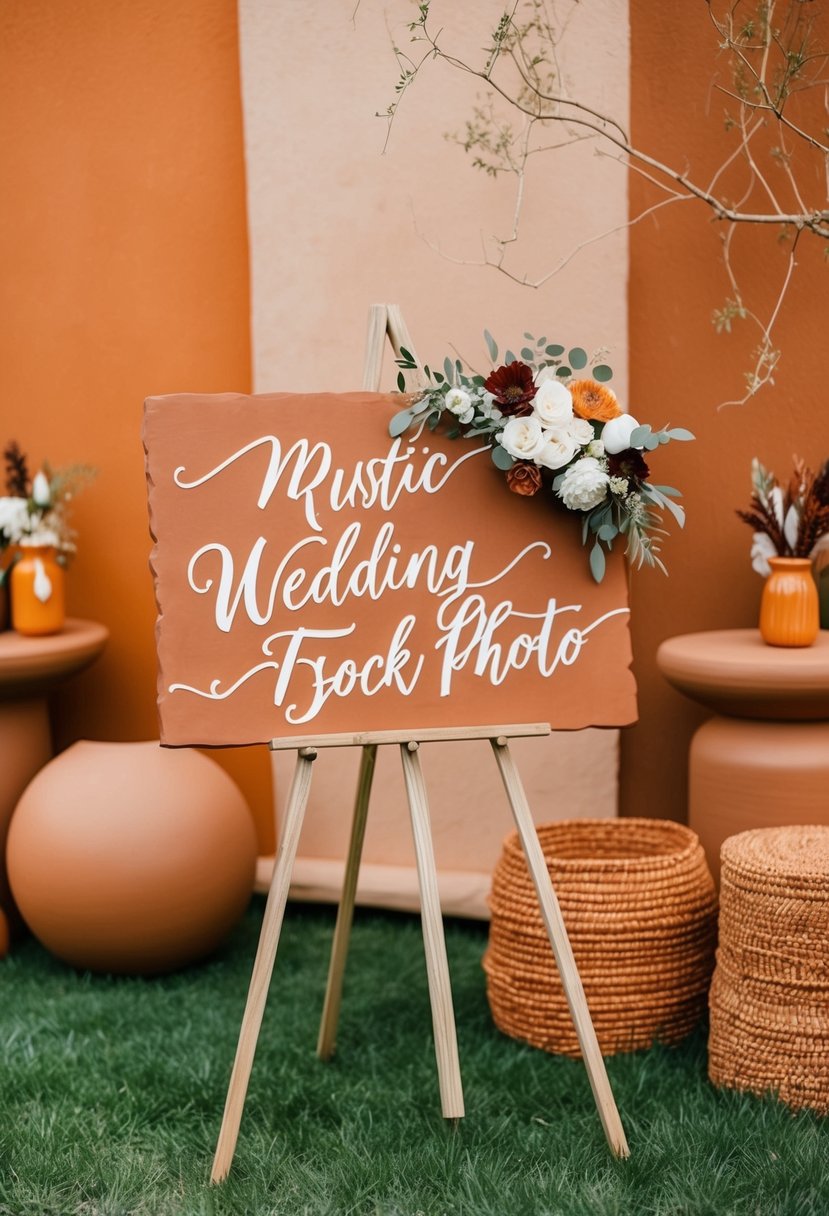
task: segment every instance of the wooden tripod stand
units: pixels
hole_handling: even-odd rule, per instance
[[[418,753],[421,742],[489,739],[529,866],[605,1135],[615,1156],[628,1156],[628,1148],[584,995],[581,981],[518,771],[508,746],[511,738],[549,735],[549,724],[530,724],[421,729],[273,739],[271,750],[296,749],[296,765],[285,808],[284,825],[270,887],[211,1176],[213,1182],[224,1180],[231,1166],[279,940],[296,853],[310,791],[313,763],[319,748],[361,746],[362,754],[347,862],[335,930],[317,1052],[324,1061],[334,1054],[344,975],[377,748],[388,743],[399,747],[412,828],[421,901],[421,912],[442,1113],[449,1120],[465,1115],[454,1017],[425,782]],[[366,387],[375,390],[379,383],[383,347],[387,334],[398,353],[401,345],[414,354],[398,309],[381,304],[371,310],[364,379]]]

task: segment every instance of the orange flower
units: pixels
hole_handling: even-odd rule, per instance
[[[613,392],[594,380],[587,379],[570,382],[567,386],[572,395],[574,415],[583,419],[605,422],[620,415],[622,411]]]
[[[530,461],[516,461],[506,473],[506,479],[509,489],[514,493],[524,496],[532,496],[540,490],[542,485],[542,474],[540,468]]]

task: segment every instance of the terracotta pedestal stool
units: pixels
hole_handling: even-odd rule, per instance
[[[670,684],[717,714],[698,729],[691,743],[689,762],[689,824],[703,844],[713,874],[718,880],[720,847],[726,838],[749,829],[808,823],[829,825],[829,632],[823,630],[812,647],[784,648],[765,645],[756,629],[744,629],[684,635],[663,642],[656,660]]]
[[[47,694],[62,680],[90,665],[102,652],[109,635],[105,626],[89,621],[69,619],[60,633],[42,637],[25,637],[10,629],[0,633],[0,907],[8,911],[12,910],[5,865],[5,843],[10,817],[20,796],[33,776],[53,756],[48,714]]]

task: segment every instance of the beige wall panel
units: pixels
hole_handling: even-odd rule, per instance
[[[415,9],[407,3],[240,0],[240,21],[252,283],[255,390],[349,390],[360,386],[368,306],[381,300],[400,303],[420,358],[436,361],[455,350],[481,371],[488,363],[481,330],[488,327],[503,347],[519,344],[524,330],[588,348],[609,347],[617,393],[626,395],[627,183],[624,169],[586,143],[538,157],[530,171],[519,244],[506,263],[518,277],[538,278],[602,232],[617,233],[583,249],[538,291],[523,287],[490,268],[475,266],[492,234],[510,231],[515,183],[473,171],[462,151],[442,136],[459,130],[482,94],[469,77],[430,65],[406,97],[384,153],[385,123],[374,115],[393,99],[397,72],[390,42],[410,50],[405,23]],[[511,821],[488,745],[450,744],[423,748],[445,907],[484,915],[489,875]],[[515,745],[537,821],[568,815],[611,815],[616,813],[618,732],[592,731]],[[563,87],[618,116],[628,113],[629,37],[627,0],[595,5],[550,5],[554,16],[569,23],[560,62]],[[345,848],[358,758],[339,751],[324,753],[316,763],[311,805],[300,848],[295,890],[311,897],[330,897]],[[416,907],[408,822],[397,754],[381,750],[367,834],[361,897],[366,901]],[[464,0],[434,7],[434,19],[447,39],[473,57],[502,12],[499,3]],[[285,791],[290,772],[289,757],[275,759],[278,790]],[[387,358],[383,387],[392,387],[394,369]]]

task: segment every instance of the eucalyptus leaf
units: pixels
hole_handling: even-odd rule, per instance
[[[666,432],[670,439],[684,442],[693,440],[695,439],[695,435],[685,428],[669,428]]]
[[[535,340],[532,334],[528,332],[524,332],[524,335],[523,335],[526,340],[531,342]]]
[[[451,384],[453,377],[453,365],[451,359],[447,356],[444,360],[443,368],[444,376],[447,382]]]
[[[546,354],[551,357],[555,358],[564,354],[564,346],[553,344],[546,347]]]
[[[437,384],[444,384],[444,376],[439,372],[434,372],[434,378]]]
[[[645,438],[644,445],[643,445],[646,450],[651,451],[655,450],[660,444],[660,438],[658,434],[651,434]]]
[[[408,408],[395,414],[390,420],[388,429],[391,437],[397,437],[401,435],[408,429],[412,422],[413,418],[411,411]]]
[[[573,369],[580,370],[584,368],[588,361],[587,352],[581,348],[572,348],[568,354],[568,359]]]
[[[664,485],[651,485],[650,488],[660,493],[660,494],[672,497],[681,497],[683,496],[681,491],[673,487]]]
[[[612,368],[608,365],[604,364],[600,364],[592,368],[592,376],[597,382],[604,383],[612,379],[613,373]]]
[[[595,581],[599,584],[603,579],[606,568],[606,562],[604,553],[598,540],[590,552],[589,562],[592,575]]]
[[[492,460],[496,467],[503,471],[510,469],[513,464],[513,459],[505,449],[499,444],[495,444],[492,449]]]
[[[629,447],[639,447],[644,445],[652,432],[650,425],[646,424],[642,424],[634,429],[631,433],[628,440]]]
[[[547,344],[547,337],[542,337],[537,340],[537,347],[542,348]]]
[[[684,527],[685,521],[685,512],[683,508],[671,500],[671,498],[662,493],[659,488],[647,483],[642,489],[643,496],[657,505],[666,509],[672,514],[680,527]]]
[[[405,348],[401,346],[400,349],[400,355],[402,360],[404,360],[413,367],[415,366],[415,361],[413,355]]]
[[[493,363],[497,363],[498,357],[498,347],[490,333],[486,330],[484,330],[484,338],[487,345],[490,357]]]
[[[556,376],[562,378],[567,378],[571,375],[571,371],[570,367],[566,366],[561,366],[556,369]]]
[[[618,528],[613,523],[605,523],[598,529],[598,535],[599,539],[609,543],[618,535]]]
[[[441,416],[439,411],[435,411],[428,419],[427,424],[429,431],[434,431],[437,427],[440,421]]]
[[[517,361],[518,361],[515,355],[511,350],[507,350],[504,357],[505,365],[509,365]]]
[[[521,348],[521,358],[525,361],[529,362],[533,361],[535,356],[535,352],[531,349],[527,347]]]
[[[405,391],[406,383],[404,373],[400,371],[397,377],[397,388],[401,393]]]

